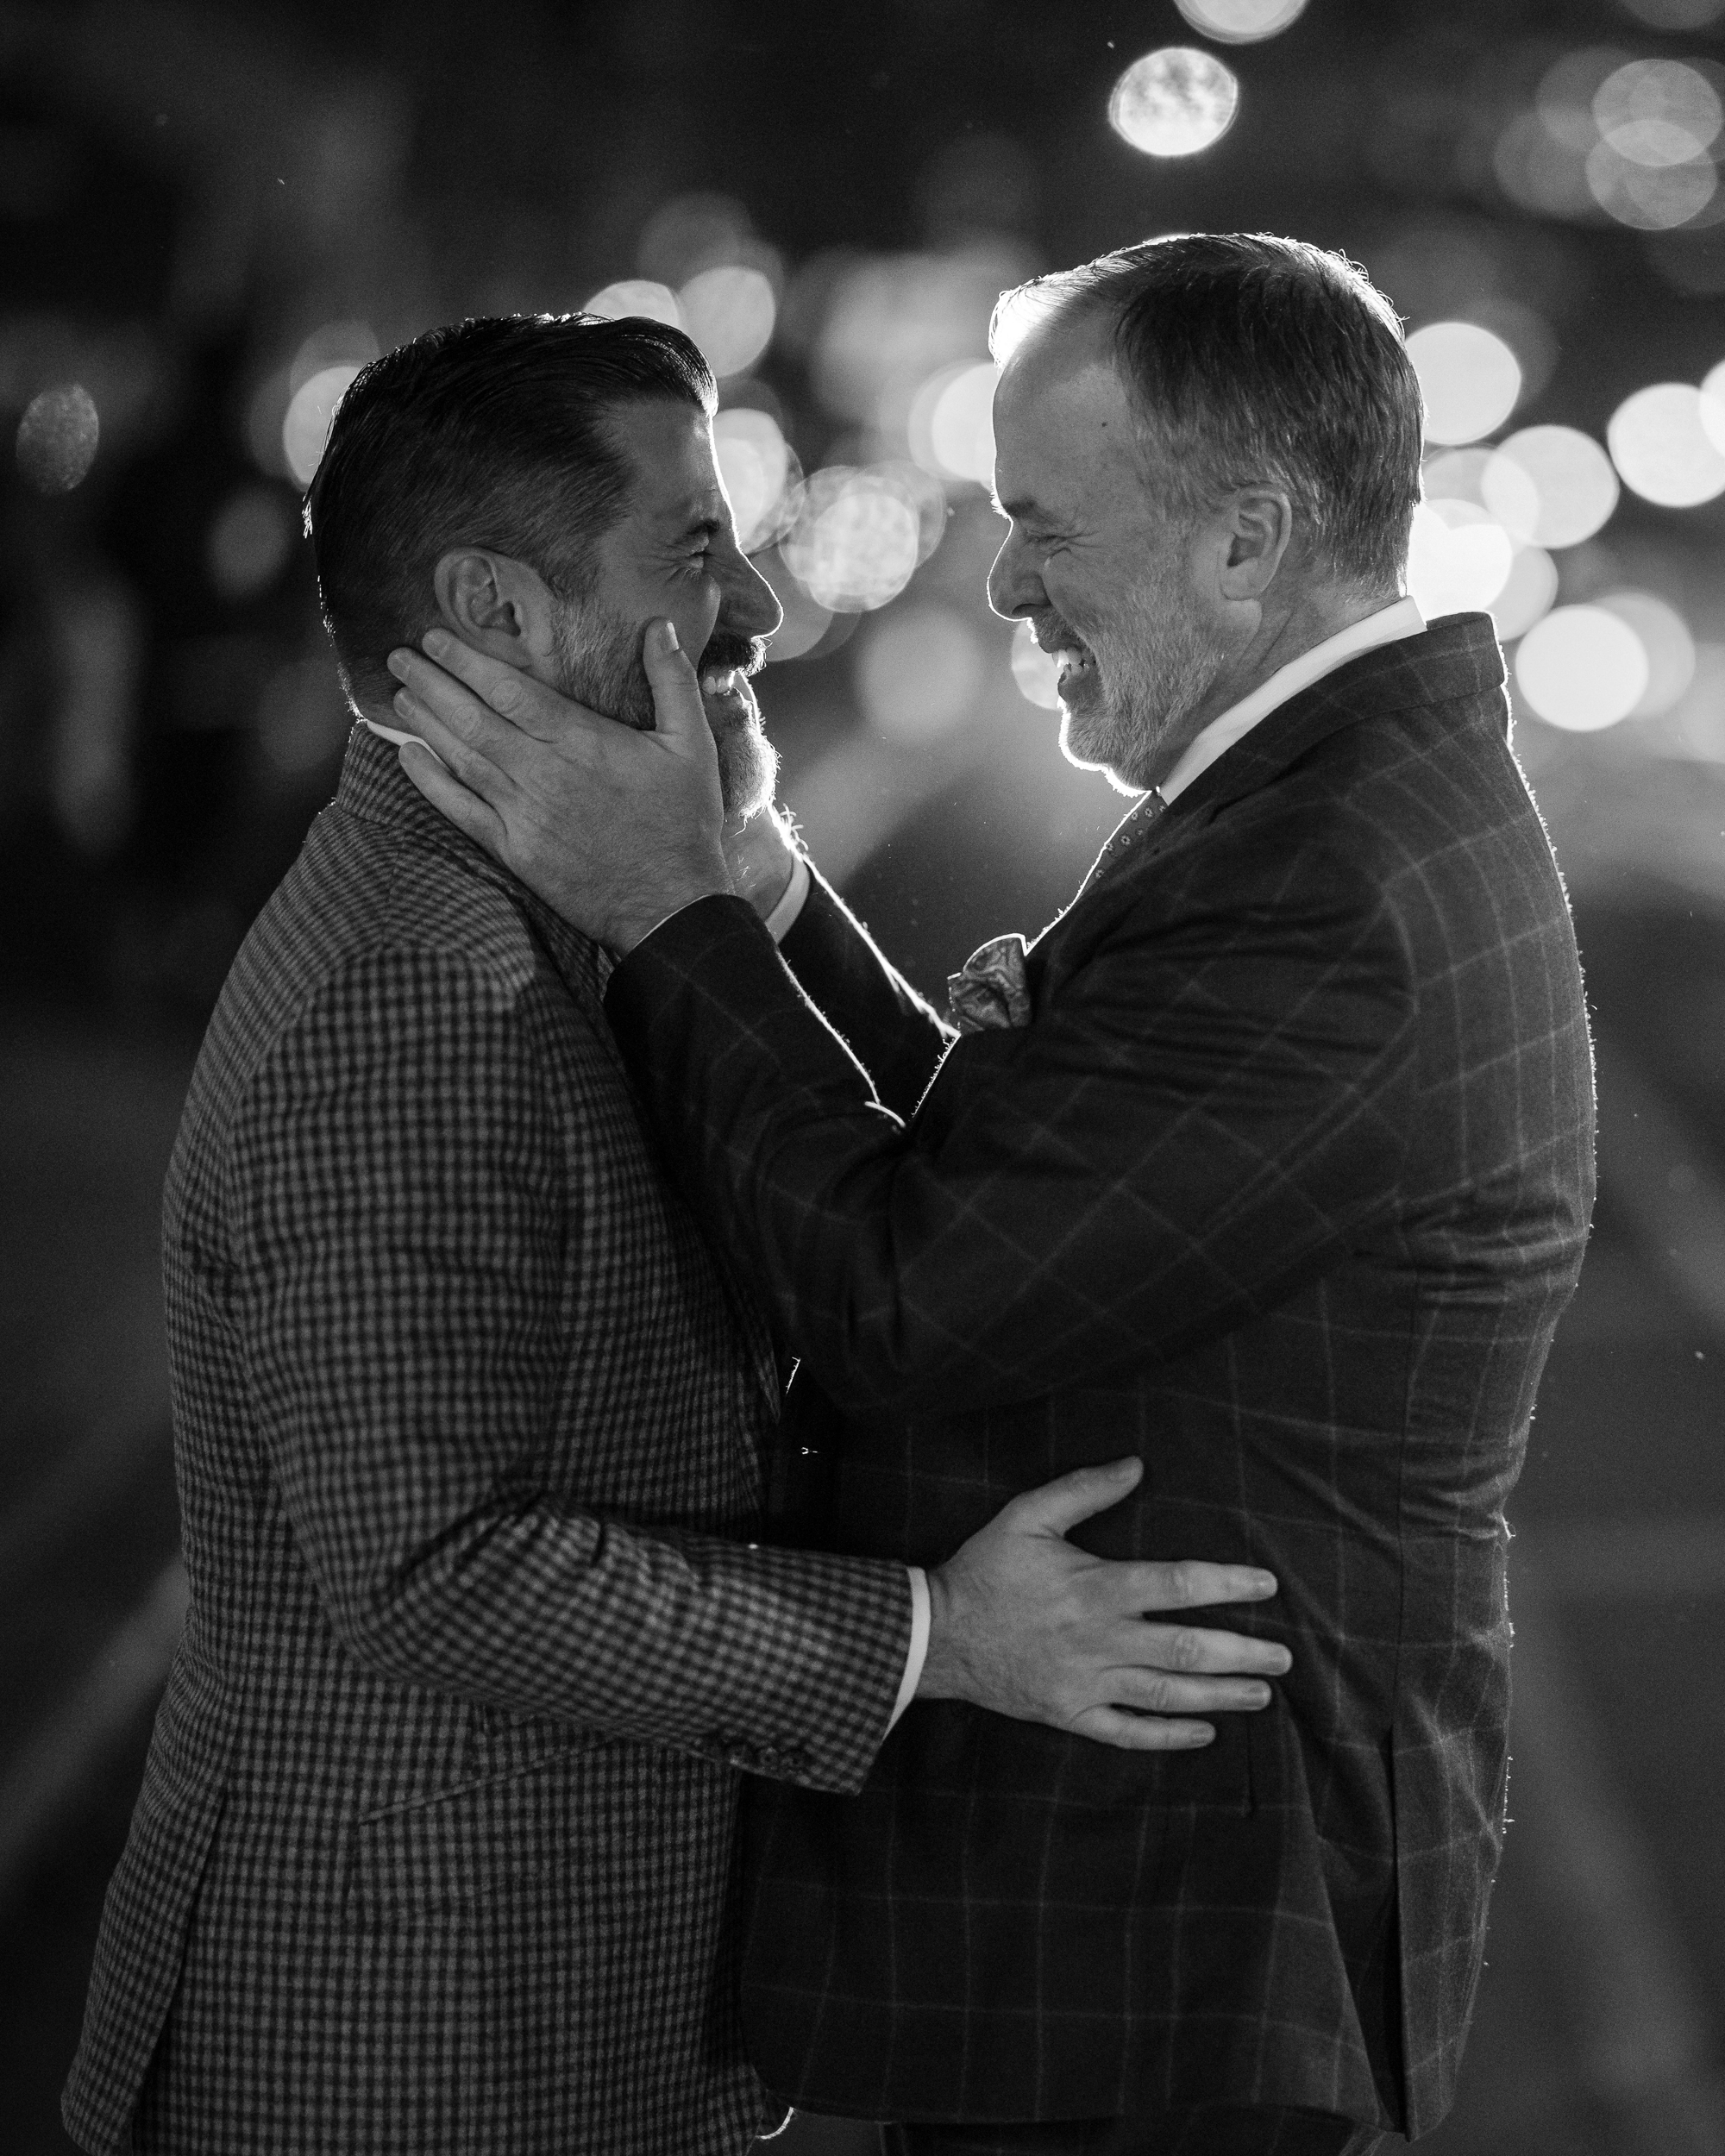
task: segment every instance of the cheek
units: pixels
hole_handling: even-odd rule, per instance
[[[697,661],[712,631],[719,609],[719,595],[708,580],[692,581],[669,599],[664,609],[677,630],[680,644],[693,664]]]

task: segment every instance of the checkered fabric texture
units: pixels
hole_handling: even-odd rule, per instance
[[[740,2045],[733,1926],[737,1768],[845,1789],[862,1781],[889,1717],[908,1651],[910,1596],[902,1565],[756,1547],[762,1446],[777,1415],[776,1369],[762,1318],[727,1280],[651,1157],[599,1002],[601,961],[419,799],[384,743],[356,730],[338,793],[236,960],[199,1060],[167,1183],[165,1251],[179,1488],[192,1601],[125,1852],[110,1890],[66,2117],[81,2147],[216,2156],[741,2152],[768,2114]]]
[[[1501,659],[1487,617],[1465,615],[1356,659],[1289,702],[1213,766],[1031,950],[1032,1023],[958,1040],[906,1131],[869,1089],[745,907],[713,899],[674,917],[612,975],[606,1007],[682,1184],[803,1357],[785,1434],[800,1472],[787,1532],[849,1551],[934,1559],[1018,1493],[1064,1470],[1138,1451],[1148,1468],[1138,1493],[1077,1536],[1097,1552],[1252,1561],[1279,1576],[1276,1601],[1220,1620],[1286,1639],[1295,1667],[1264,1715],[1226,1718],[1197,1755],[1130,1755],[940,1702],[913,1704],[856,1799],[762,1790],[744,1823],[753,1913],[744,2006],[754,2055],[772,2084],[816,2109],[900,2120],[1038,2120],[1151,2113],[1201,2103],[1300,2107],[1421,2134],[1447,2109],[1474,1990],[1503,1822],[1509,1659],[1505,1519],[1552,1332],[1577,1278],[1592,1199],[1591,1062],[1565,896],[1509,744]],[[792,931],[783,955],[819,1003],[839,1005],[844,984]]]

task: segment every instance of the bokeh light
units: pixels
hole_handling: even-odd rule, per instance
[[[815,600],[792,573],[775,548],[756,556],[754,565],[772,587],[784,612],[781,625],[767,645],[766,660],[768,664],[805,657],[824,644],[837,622],[844,619]]]
[[[794,518],[801,471],[776,421],[768,413],[743,406],[719,411],[712,423],[716,460],[732,508],[739,548],[751,554],[777,538]]]
[[[781,543],[781,555],[792,573],[819,604],[834,613],[856,613],[878,610],[903,589],[918,565],[922,530],[917,508],[890,479],[873,471],[836,467],[818,471],[808,482],[795,527]]]
[[[1515,668],[1517,687],[1531,710],[1549,724],[1570,732],[1592,732],[1614,725],[1631,714],[1646,692],[1651,677],[1647,655],[1634,630],[1617,615],[1600,606],[1583,605],[1558,607],[1527,631],[1518,646]]]
[[[288,395],[296,392],[312,375],[330,367],[348,364],[361,367],[380,356],[379,340],[368,323],[362,320],[348,318],[325,322],[304,338],[296,352],[288,371]]]
[[[1648,663],[1648,678],[1646,688],[1628,715],[1634,718],[1661,716],[1679,703],[1696,676],[1697,657],[1695,641],[1683,616],[1667,601],[1653,592],[1628,588],[1601,595],[1594,603],[1624,623],[1637,636]]]
[[[771,281],[761,270],[737,265],[722,265],[701,271],[684,285],[677,296],[686,329],[700,348],[716,378],[722,379],[743,372],[760,357],[772,340],[777,307]]]
[[[582,311],[607,319],[643,317],[676,329],[684,327],[682,313],[675,293],[662,283],[646,279],[630,279],[608,284],[586,299]]]
[[[1499,639],[1507,644],[1521,636],[1552,610],[1560,585],[1558,567],[1552,555],[1541,547],[1517,544],[1514,550],[1509,576],[1489,607]]]
[[[72,382],[45,388],[32,398],[19,423],[16,440],[16,458],[20,473],[28,485],[44,496],[72,492],[87,477],[97,455],[100,436],[99,416],[93,398],[81,384]]]
[[[1484,509],[1465,501],[1446,498],[1421,504],[1414,511],[1408,567],[1408,590],[1427,619],[1455,612],[1488,610],[1502,590],[1511,570],[1514,548],[1510,537]]]
[[[1032,705],[1050,711],[1059,707],[1058,673],[1053,655],[1038,646],[1029,620],[1020,620],[1015,627],[1011,649],[1011,670],[1021,694]]]
[[[1725,454],[1725,360],[1716,365],[1704,376],[1701,385],[1700,417],[1703,430],[1715,448]]]
[[[1480,325],[1464,320],[1428,324],[1408,337],[1408,353],[1420,380],[1426,407],[1426,432],[1428,440],[1446,446],[1474,442],[1492,432],[1508,418],[1521,392],[1521,372],[1514,353],[1503,339]]]
[[[1569,548],[1593,536],[1612,516],[1621,493],[1617,475],[1603,448],[1588,435],[1565,425],[1546,424],[1521,429],[1508,436],[1488,458],[1479,483],[1484,504],[1516,541],[1547,548]]]
[[[1620,222],[1645,231],[1667,230],[1687,224],[1709,205],[1717,189],[1717,175],[1709,159],[1695,153],[1685,160],[1657,165],[1627,157],[1612,141],[1601,140],[1588,154],[1584,168],[1589,186],[1598,204]]]
[[[1639,60],[1618,68],[1603,81],[1593,97],[1593,115],[1603,138],[1628,160],[1653,167],[1684,164],[1703,154],[1719,135],[1725,117],[1718,91],[1696,66],[1669,60]]]
[[[282,423],[282,450],[291,473],[301,486],[308,486],[317,470],[341,398],[361,371],[359,365],[348,363],[320,370],[308,378],[292,397]]]
[[[906,429],[913,459],[925,470],[985,486],[992,482],[995,450],[991,408],[1000,371],[993,362],[964,363],[941,370],[923,385],[911,404]]]
[[[783,335],[787,342],[801,342],[808,351],[813,387],[823,406],[837,415],[901,439],[913,399],[929,377],[944,367],[977,363],[987,357],[988,323],[1000,293],[1034,273],[1039,263],[1018,243],[992,236],[950,254],[919,254],[845,259],[823,266],[819,258],[800,275],[786,301]]]
[[[1308,0],[1175,0],[1179,12],[1193,28],[1220,42],[1246,43],[1270,38],[1290,26],[1305,10]]]
[[[1212,54],[1193,47],[1167,47],[1143,56],[1125,71],[1114,85],[1107,110],[1110,125],[1132,148],[1164,159],[1191,155],[1209,147],[1228,130],[1237,113],[1239,84],[1231,71]]]
[[[1534,110],[1551,139],[1584,154],[1599,137],[1594,102],[1602,85],[1629,61],[1629,55],[1616,47],[1597,47],[1575,49],[1559,59],[1543,73],[1535,93]]]
[[[1710,438],[1703,420],[1704,400],[1701,390],[1690,384],[1670,382],[1649,385],[1622,402],[1608,423],[1607,440],[1611,457],[1625,485],[1649,501],[1667,507],[1690,507],[1725,492],[1725,453]]]
[[[236,490],[220,507],[207,532],[204,553],[206,573],[218,595],[233,604],[260,594],[276,582],[284,569],[298,535],[297,521],[279,489],[254,484]]]
[[[1626,11],[1652,28],[1679,32],[1708,27],[1725,14],[1725,0],[1620,0]]]
[[[872,621],[857,640],[855,661],[856,683],[864,713],[872,727],[890,740],[913,743],[928,742],[950,731],[973,713],[985,682],[985,660],[973,624],[956,610],[938,605],[906,605]]]

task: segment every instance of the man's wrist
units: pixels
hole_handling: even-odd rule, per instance
[[[709,897],[734,895],[729,881],[691,880],[687,887],[663,888],[655,893],[650,901],[612,919],[601,940],[618,959],[625,957],[657,930],[683,911]]]
[[[770,805],[742,825],[724,834],[724,860],[733,892],[747,899],[763,919],[768,919],[787,896],[801,863],[788,824],[777,809]]]

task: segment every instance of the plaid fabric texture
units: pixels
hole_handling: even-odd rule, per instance
[[[1031,950],[1031,1025],[968,1035],[951,1048],[907,1131],[881,1105],[744,907],[712,899],[675,917],[612,975],[606,1006],[682,1183],[804,1357],[787,1422],[796,1480],[788,1533],[850,1551],[938,1559],[1013,1495],[1071,1466],[1138,1451],[1148,1470],[1136,1495],[1079,1532],[1098,1552],[1256,1561],[1279,1575],[1279,1598],[1225,1620],[1286,1639],[1295,1660],[1270,1711],[1228,1720],[1197,1755],[1127,1755],[942,1702],[913,1704],[856,1799],[763,1790],[746,1808],[752,1932],[744,1997],[750,2041],[770,2082],[816,2109],[893,2120],[1054,2120],[1228,2104],[1301,2108],[1421,2134],[1446,2109],[1474,1990],[1502,1828],[1509,1649],[1503,1505],[1521,1463],[1538,1376],[1580,1263],[1592,1194],[1590,1061],[1574,939],[1549,846],[1508,748],[1502,664],[1488,619],[1473,615],[1361,656],[1291,700],[1215,764]],[[819,1002],[838,1004],[845,984],[792,933],[784,954]],[[866,1028],[844,1019],[862,1063],[874,1057]]]
[[[384,744],[356,730],[338,793],[235,962],[197,1069],[166,1188],[165,1251],[179,1488],[192,1601],[128,1845],[110,1890],[66,2117],[81,2147],[216,2156],[619,2152],[662,2156],[744,2149],[767,2114],[739,2040],[732,1912],[737,1767],[843,1789],[861,1782],[893,1706],[909,1639],[909,1592],[901,1565],[752,1547],[777,1377],[763,1321],[726,1278],[650,1156],[599,1003],[600,960],[419,800]]]

